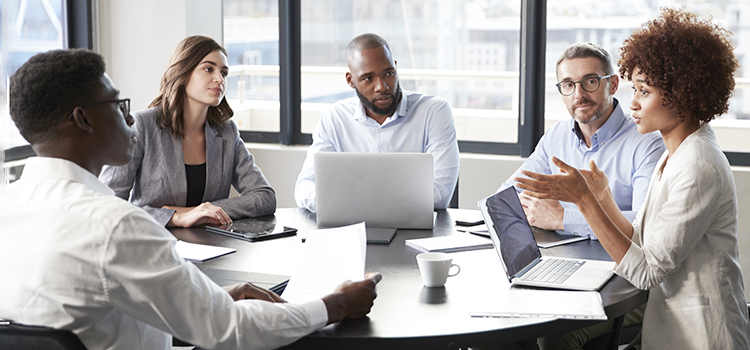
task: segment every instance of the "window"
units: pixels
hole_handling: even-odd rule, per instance
[[[41,0],[0,0],[0,18],[2,18],[2,32],[0,36],[0,49],[2,60],[0,67],[0,76],[3,80],[0,84],[0,163],[3,169],[0,175],[0,185],[16,180],[21,173],[25,158],[33,156],[34,152],[19,133],[9,114],[8,101],[7,102],[9,78],[24,62],[37,53],[71,47],[91,48],[92,39],[91,24],[91,5],[89,1]]]
[[[615,0],[570,2],[565,0],[547,0],[546,96],[545,117],[547,127],[559,120],[570,118],[555,87],[555,64],[558,56],[568,45],[582,41],[596,42],[602,46],[611,54],[615,66],[619,58],[619,49],[627,37],[643,23],[658,16],[662,7],[666,6],[675,8],[683,5],[684,1],[661,0],[657,1],[625,2]],[[732,37],[735,47],[735,54],[741,66],[736,75],[736,86],[730,102],[729,112],[710,123],[716,131],[719,143],[724,151],[737,152],[750,152],[750,71],[750,55],[750,27],[741,24],[750,21],[750,5],[746,2],[719,2],[708,0],[694,0],[685,4],[685,10],[698,14],[701,19],[711,19],[733,33]],[[622,80],[616,96],[627,115],[631,96],[630,82]]]
[[[345,74],[348,70],[345,55],[346,46],[354,36],[370,32],[380,35],[388,41],[397,64],[402,89],[436,95],[446,99],[452,107],[459,140],[501,142],[515,143],[517,139],[520,0],[491,2],[470,0],[450,1],[431,0],[419,1],[390,0],[375,2],[364,0],[322,0],[318,1],[302,1],[301,36],[301,57],[302,133],[311,133],[322,111],[335,101],[356,95],[345,81]]]
[[[354,36],[367,32],[377,33],[388,40],[397,61],[402,88],[437,95],[447,99],[453,108],[461,152],[528,155],[547,126],[561,119],[569,118],[555,88],[554,64],[560,52],[572,43],[585,40],[599,43],[612,53],[615,61],[622,42],[642,23],[657,16],[661,6],[682,6],[678,0],[638,0],[628,3],[611,0],[584,0],[577,2],[561,0],[386,0],[377,4],[366,0],[224,0],[225,26],[225,45],[230,52],[230,82],[229,101],[238,113],[243,138],[250,142],[310,143],[310,133],[319,119],[320,113],[335,101],[355,95],[345,82],[345,46]],[[720,135],[721,145],[733,165],[750,165],[750,80],[746,67],[750,67],[750,27],[742,24],[750,22],[750,3],[742,1],[714,2],[707,0],[692,0],[685,8],[718,22],[732,32],[741,66],[729,113],[712,124]],[[625,107],[630,103],[630,93],[625,82],[616,96]],[[239,43],[252,43],[236,53]],[[235,25],[239,22],[255,23],[243,28]]]
[[[227,51],[230,68],[228,86],[226,95],[235,113],[233,119],[241,130],[249,130],[265,132],[280,132],[279,95],[279,6],[277,0],[224,0],[224,46]]]
[[[301,132],[309,134],[317,123],[321,112],[335,101],[356,95],[345,82],[346,65],[345,49],[350,40],[357,35],[368,32],[376,33],[388,40],[398,65],[401,84],[404,89],[438,95],[448,100],[452,107],[460,140],[516,143],[517,139],[520,0],[497,2],[466,0],[448,2],[439,0],[413,1],[392,0],[376,3],[364,0],[301,1]],[[225,45],[229,53],[230,77],[228,97],[236,113],[235,120],[243,131],[279,131],[278,88],[279,37],[278,32],[278,2],[266,0],[247,1],[224,0],[224,16]],[[251,66],[240,59],[249,55],[262,58]],[[240,75],[244,81],[237,85]]]
[[[2,83],[0,89],[0,146],[3,150],[28,144],[19,133],[10,117],[7,98],[9,78],[18,68],[32,56],[40,52],[66,47],[67,33],[64,12],[65,0],[4,0],[0,9],[0,14],[3,20],[2,31],[2,37],[0,41],[0,50],[3,58],[0,73],[2,77]]]

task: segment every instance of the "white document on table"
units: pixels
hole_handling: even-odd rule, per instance
[[[287,286],[281,297],[290,302],[301,302],[320,298],[333,292],[336,287],[346,280],[358,281],[364,278],[366,250],[366,230],[364,222],[356,224],[337,228],[312,230],[308,233],[304,246],[303,255],[300,264],[292,275]]]
[[[181,241],[177,241],[175,248],[181,257],[186,260],[203,261],[220,256],[235,252],[237,250],[233,248],[220,247],[198,244]]]
[[[512,289],[502,293],[499,293],[495,299],[486,303],[486,309],[469,313],[473,317],[496,317],[507,318],[540,317],[564,319],[608,320],[604,310],[601,297],[598,292],[567,291],[555,290],[538,290]]]

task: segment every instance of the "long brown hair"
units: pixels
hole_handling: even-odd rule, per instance
[[[150,104],[149,107],[160,107],[159,125],[167,129],[176,138],[182,138],[184,134],[184,120],[183,111],[186,95],[185,88],[194,70],[200,63],[204,57],[214,51],[219,50],[226,56],[226,50],[215,41],[208,37],[196,35],[185,38],[178,45],[169,61],[168,66],[161,80],[159,94]],[[224,97],[217,107],[209,106],[206,119],[212,127],[217,127],[233,116],[233,111]]]

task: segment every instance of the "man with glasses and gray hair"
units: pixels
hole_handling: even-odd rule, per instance
[[[664,151],[664,145],[660,136],[654,133],[643,135],[639,134],[631,117],[625,114],[618,100],[613,96],[618,89],[619,79],[613,68],[609,54],[599,45],[591,43],[576,43],[567,48],[559,57],[556,64],[557,88],[572,119],[559,121],[546,131],[536,146],[535,150],[517,171],[500,187],[498,192],[515,184],[514,178],[521,177],[522,170],[546,174],[558,173],[560,169],[552,163],[553,155],[576,168],[589,169],[589,161],[594,160],[596,164],[608,177],[614,198],[625,216],[632,221],[645,199],[649,181],[658,160]],[[529,223],[533,226],[562,233],[596,238],[580,211],[571,203],[539,199],[518,193]]]

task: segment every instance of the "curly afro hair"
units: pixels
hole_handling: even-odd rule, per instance
[[[9,104],[11,116],[21,134],[29,143],[34,144],[54,138],[59,124],[68,118],[75,107],[87,102],[93,92],[101,86],[100,81],[105,72],[105,64],[100,54],[83,49],[52,50],[33,56],[14,73],[10,80],[10,89]]]
[[[660,17],[645,23],[624,42],[618,64],[620,76],[631,81],[636,67],[644,74],[648,85],[662,90],[663,105],[678,113],[681,118],[687,118],[699,124],[704,124],[727,112],[731,95],[735,85],[733,74],[740,66],[734,55],[730,37],[732,33],[706,20],[698,20],[697,15],[663,7]]]

